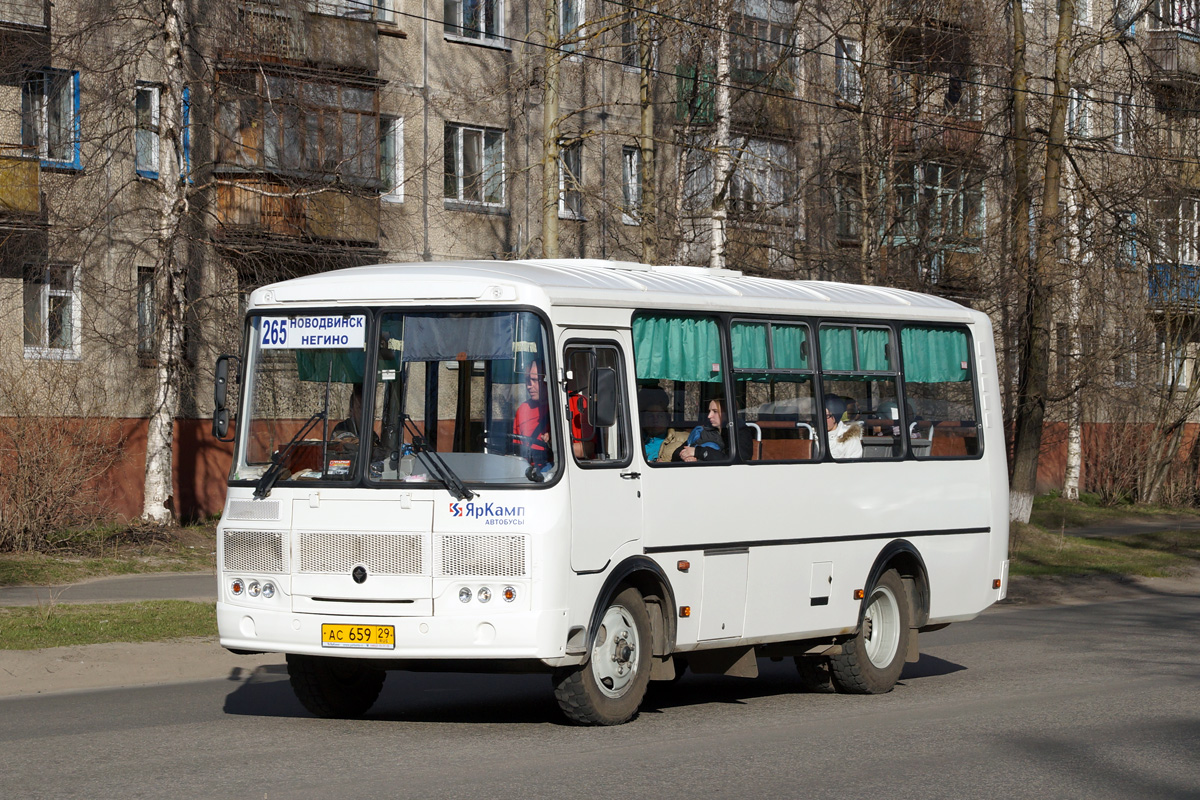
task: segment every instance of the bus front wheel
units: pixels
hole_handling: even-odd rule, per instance
[[[855,636],[843,644],[843,653],[829,657],[830,674],[835,687],[843,693],[862,694],[881,694],[891,691],[900,676],[904,666],[911,634],[910,625],[910,604],[903,580],[895,570],[889,570],[882,575],[868,596],[861,626]]]
[[[616,596],[605,611],[588,660],[582,665],[558,671],[554,674],[555,696],[563,713],[574,722],[592,725],[615,725],[623,723],[635,716],[644,697],[649,681],[651,654],[651,627],[648,612],[640,592],[629,587]]]
[[[287,661],[290,683],[296,696],[307,710],[319,717],[328,718],[358,717],[370,709],[380,694],[386,675],[383,670],[371,668],[349,659],[288,654]]]

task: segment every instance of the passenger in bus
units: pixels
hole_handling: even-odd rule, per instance
[[[688,462],[726,460],[729,455],[723,436],[726,419],[724,400],[715,397],[708,403],[707,424],[694,428],[684,445],[672,455],[672,460]]]
[[[846,400],[834,394],[826,394],[824,402],[830,452],[834,459],[857,459],[863,457],[862,436],[862,425],[848,416]]]
[[[659,459],[663,444],[670,431],[666,423],[668,418],[667,409],[669,404],[666,392],[655,386],[643,386],[638,393],[639,418],[645,457],[648,463]]]
[[[532,361],[526,374],[525,383],[528,399],[517,408],[514,418],[513,433],[520,438],[520,451],[522,456],[533,463],[548,463],[550,459],[550,451],[547,445],[550,439],[547,394],[544,381],[544,369],[538,361]]]

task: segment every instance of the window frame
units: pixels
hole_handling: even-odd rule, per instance
[[[1135,120],[1132,95],[1119,93],[1114,96],[1113,113],[1114,136],[1113,141],[1114,150],[1124,153],[1133,153],[1133,136]]]
[[[36,270],[40,269],[39,311],[38,330],[39,342],[35,344],[24,343],[24,358],[29,359],[60,360],[79,360],[81,353],[81,295],[79,285],[79,268],[73,265],[56,263],[27,264],[22,281],[23,303],[22,321],[23,339],[31,330],[30,322],[26,316],[27,309],[27,286]],[[50,297],[65,298],[69,304],[66,323],[70,325],[70,343],[65,347],[52,346],[49,340]],[[53,282],[51,275],[51,270],[66,270],[68,288],[51,289]]]
[[[622,188],[623,198],[622,221],[624,225],[637,226],[641,225],[641,210],[643,199],[642,187],[641,148],[637,145],[623,145],[622,150]]]
[[[448,207],[460,206],[475,209],[501,209],[505,207],[507,196],[506,163],[507,148],[506,130],[446,121],[443,128],[443,147],[452,132],[454,139],[454,150],[453,154],[455,171],[451,173],[445,171],[447,153],[443,152],[443,202]],[[478,133],[480,140],[480,169],[479,174],[480,200],[465,198],[465,190],[468,185],[468,177],[465,173],[464,152],[464,132]],[[498,165],[488,162],[488,134],[498,135],[500,155]],[[487,200],[489,175],[498,177],[499,200]],[[455,182],[455,196],[446,195],[447,184],[452,175]]]
[[[21,95],[22,110],[21,137],[23,146],[36,148],[41,166],[50,169],[81,171],[80,71],[76,70],[67,70],[44,68],[30,72],[22,82]],[[51,158],[49,145],[50,123],[51,94],[65,89],[71,93],[67,110],[69,116],[64,125],[57,126],[65,129],[70,140],[62,145],[71,152],[68,158]],[[60,111],[64,108],[60,100],[57,104]]]
[[[640,438],[635,439],[631,422],[632,410],[627,388],[628,382],[625,352],[615,339],[572,338],[563,342],[560,362],[565,373],[570,367],[570,356],[574,350],[595,351],[603,349],[615,353],[617,367],[618,413],[617,427],[626,452],[621,459],[581,459],[575,454],[573,432],[571,426],[570,394],[563,406],[568,419],[562,429],[566,444],[562,452],[569,452],[575,466],[584,469],[621,469],[631,466]],[[552,381],[547,381],[548,386],[554,385]]]
[[[840,36],[835,38],[835,91],[838,101],[851,106],[860,106],[862,101],[862,83],[857,64],[861,63],[862,55],[861,42]]]
[[[160,111],[162,87],[154,83],[138,81],[135,86],[135,171],[138,176],[156,181],[160,175],[161,145],[161,120]],[[139,106],[139,102],[144,95],[149,96],[148,121],[141,119],[142,110]],[[147,138],[146,145],[148,149],[149,164],[142,163],[143,155],[143,137]]]
[[[560,140],[558,158],[558,218],[570,220],[586,220],[584,210],[583,177],[583,138]]]
[[[504,0],[493,0],[492,20],[485,17],[488,7],[488,0],[476,0],[476,4],[484,24],[479,28],[467,28],[464,17],[466,4],[466,0],[443,0],[443,35],[446,40],[451,41],[509,49],[505,34],[505,10]],[[452,10],[453,17],[449,16]]]
[[[587,36],[586,0],[555,0],[558,4],[558,40],[559,50],[568,54],[568,59],[577,61],[581,59],[579,51]],[[565,10],[569,7],[573,10],[576,24],[568,28],[568,16]]]
[[[399,204],[404,202],[404,116],[380,115],[380,141],[379,148],[380,178],[383,184],[381,199],[386,202]]]
[[[150,267],[136,266],[137,354],[140,360],[147,361],[153,360],[157,357],[156,347],[157,309],[156,304],[155,267]]]
[[[819,382],[813,321],[808,318],[779,316],[756,317],[732,314],[725,319],[725,336],[728,342],[729,356],[728,371],[733,382],[735,399],[737,395],[739,374],[761,374],[808,377],[811,386],[814,417],[810,423],[798,418],[798,423],[811,427],[813,456],[807,459],[754,459],[750,454],[738,453],[741,462],[751,464],[814,464],[822,462],[828,448],[822,431],[823,417],[818,411],[821,407],[821,386]],[[768,364],[765,370],[738,366],[733,349],[733,328],[739,324],[765,326]],[[807,349],[806,358],[809,367],[801,369],[775,367],[774,340],[773,330],[775,326],[799,327],[805,329]],[[740,414],[749,409],[737,407],[730,401],[726,406],[729,414],[735,421]],[[752,423],[741,423],[748,426]]]

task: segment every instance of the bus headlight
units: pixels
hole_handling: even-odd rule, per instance
[[[262,597],[268,599],[272,598],[275,593],[275,588],[273,583],[267,580],[262,586]]]
[[[511,603],[515,599],[516,595],[516,591],[514,587],[508,585],[503,591],[503,597],[505,601]]]
[[[233,580],[231,584],[231,591],[234,596],[241,596],[245,589],[245,585],[241,578]]]
[[[486,603],[490,601],[492,594],[488,587],[483,587],[479,589],[477,597],[480,603]]]
[[[467,587],[460,588],[459,597],[460,601],[464,603],[468,603],[471,599],[472,595],[471,589]]]
[[[250,598],[258,597],[261,591],[261,585],[256,581],[252,581],[247,587],[247,593]]]

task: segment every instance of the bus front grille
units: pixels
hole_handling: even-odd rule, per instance
[[[524,536],[516,535],[443,535],[437,537],[437,550],[438,576],[501,577],[524,577],[526,573],[526,545]]]
[[[285,573],[286,567],[283,534],[277,531],[254,531],[226,530],[224,534],[223,561],[224,569],[228,571],[266,573]]]
[[[406,533],[392,534],[371,534],[316,532],[303,532],[298,534],[297,560],[299,573],[348,573],[357,565],[364,565],[372,575],[420,575],[424,573],[424,563],[421,534]]]

